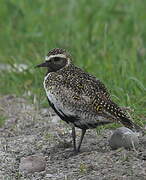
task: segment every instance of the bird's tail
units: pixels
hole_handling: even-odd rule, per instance
[[[130,118],[126,117],[121,117],[120,120],[121,123],[128,128],[131,128],[129,129],[133,130],[137,132],[141,132],[144,133],[144,129],[138,125],[133,122]]]

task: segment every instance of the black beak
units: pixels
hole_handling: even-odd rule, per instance
[[[48,63],[47,62],[43,62],[45,63],[40,64],[34,67],[37,67],[35,68],[44,67],[48,67]]]

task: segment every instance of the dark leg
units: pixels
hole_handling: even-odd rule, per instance
[[[82,129],[82,133],[81,136],[77,150],[78,153],[80,150],[81,145],[85,134],[86,133],[86,129]]]
[[[72,127],[72,136],[73,142],[74,152],[76,152],[76,136],[75,127]]]

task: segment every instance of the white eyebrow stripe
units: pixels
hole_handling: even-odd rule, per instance
[[[45,59],[46,61],[51,60],[49,59],[56,57],[65,58],[67,57],[63,54],[56,54],[58,55],[54,55],[46,56]]]

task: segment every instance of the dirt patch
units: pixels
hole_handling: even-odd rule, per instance
[[[0,114],[7,117],[4,125],[0,129],[0,179],[18,179],[27,180],[31,179],[36,180],[47,180],[49,179],[58,180],[123,180],[127,179],[134,180],[144,180],[146,176],[146,161],[144,156],[146,149],[141,143],[137,151],[131,150],[129,151],[122,148],[114,151],[111,150],[108,144],[109,135],[113,134],[111,130],[104,130],[98,135],[95,130],[89,130],[85,136],[80,153],[76,155],[72,154],[71,130],[69,126],[58,118],[50,108],[46,109],[39,109],[37,105],[29,104],[24,98],[17,98],[14,96],[6,96],[0,98]],[[45,157],[47,163],[45,171],[30,174],[22,173],[19,170],[20,159],[30,155],[40,155]],[[77,135],[81,134],[79,128],[77,131]]]

